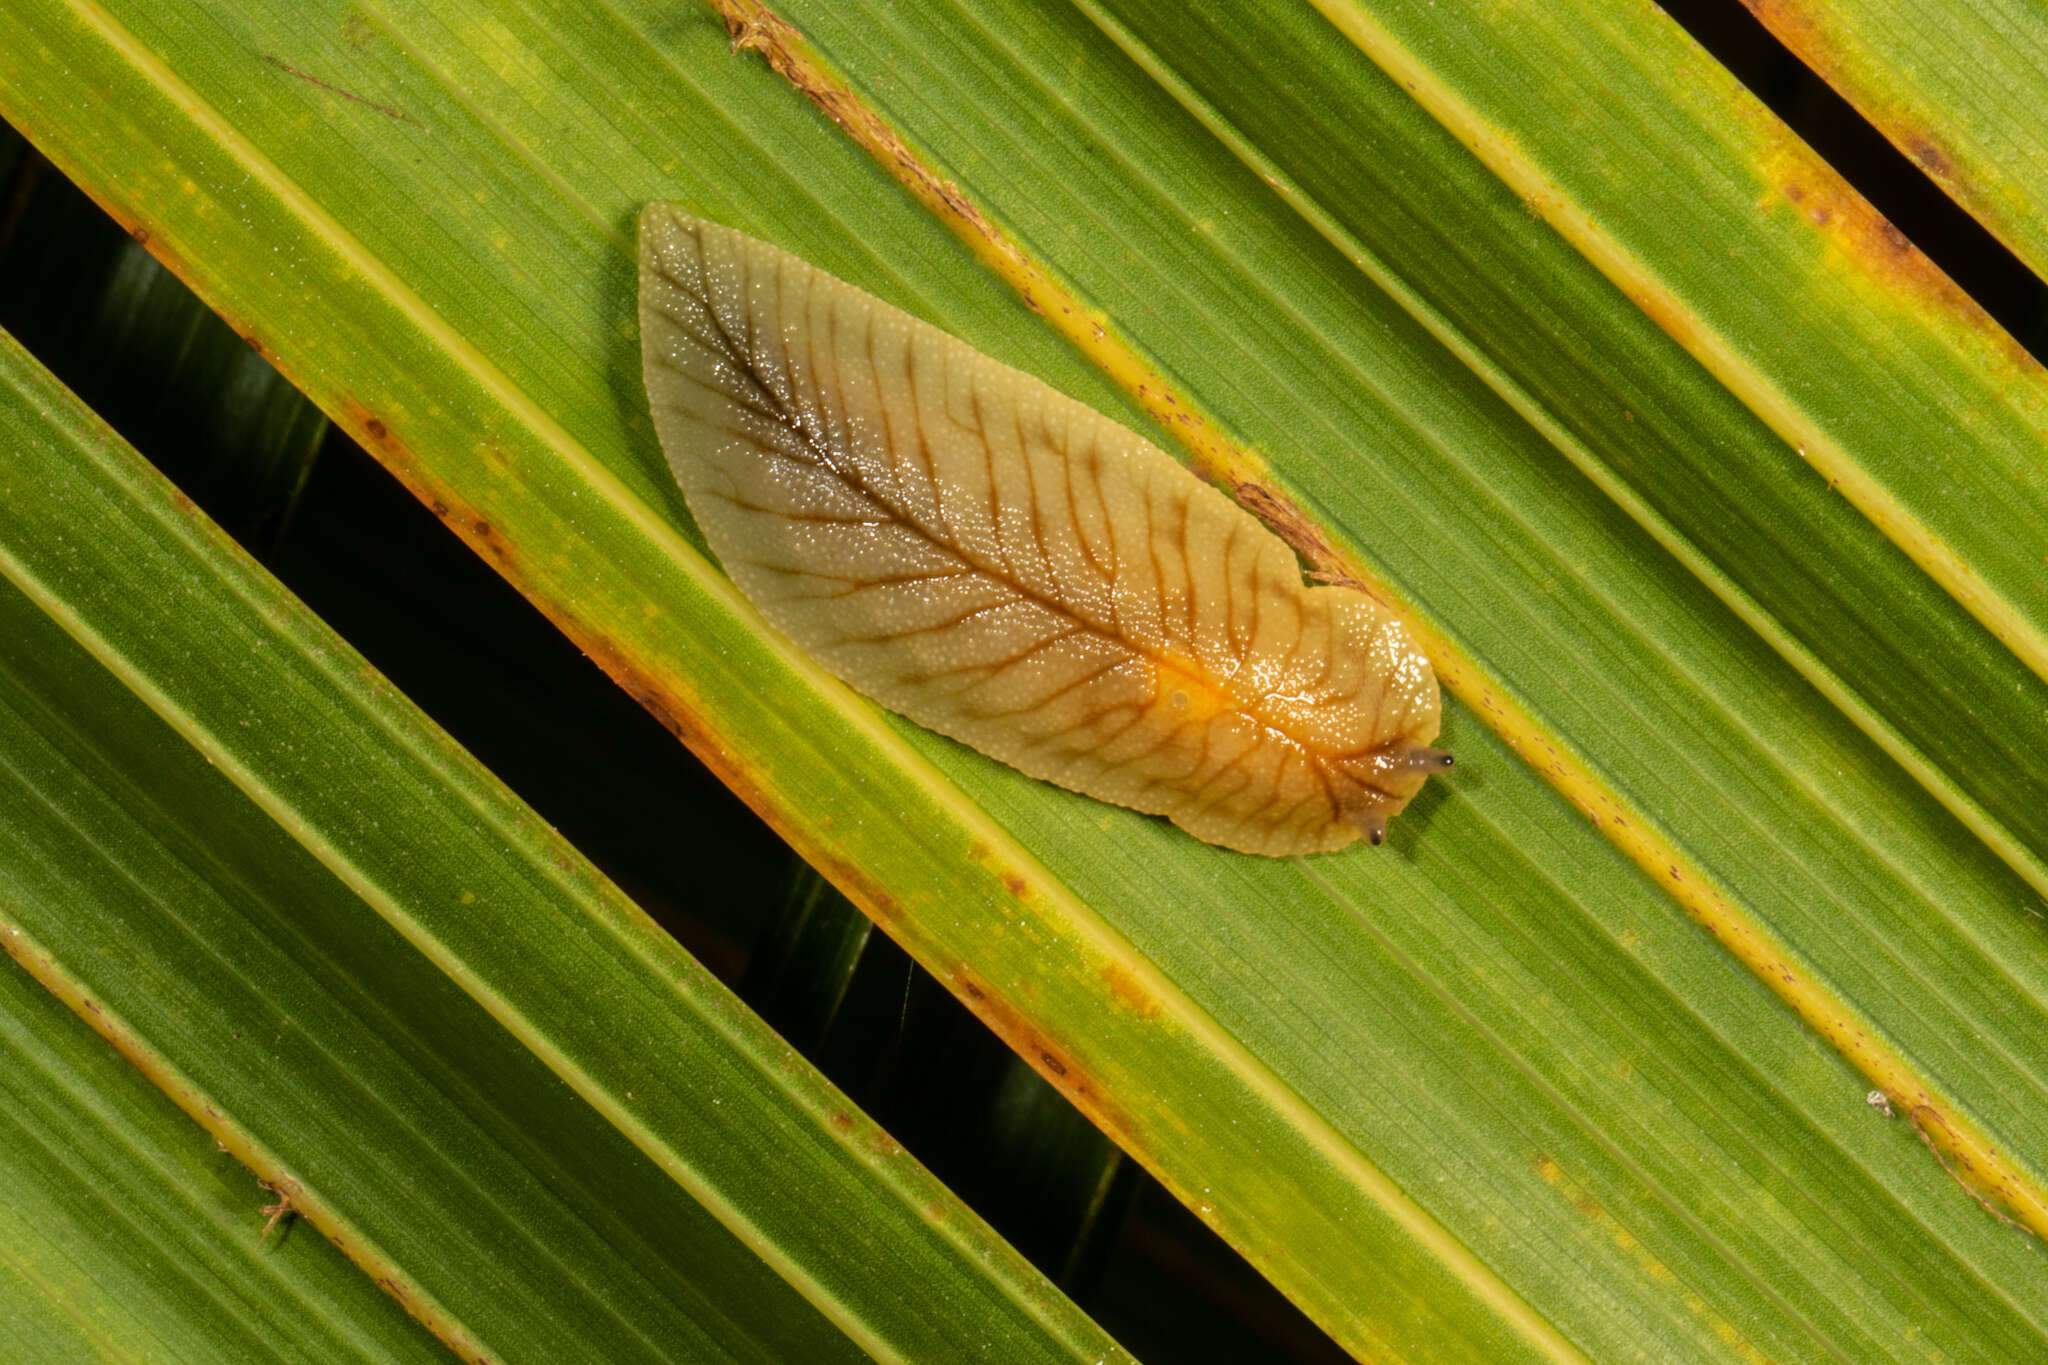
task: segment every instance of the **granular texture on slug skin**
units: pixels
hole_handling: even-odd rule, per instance
[[[1364,834],[1372,840],[1449,756],[1428,747],[1440,728],[1440,697],[1432,669],[1398,621],[1374,600],[1350,588],[1305,585],[1293,553],[1259,522],[1133,431],[784,251],[666,205],[650,205],[640,218],[641,318],[646,383],[660,440],[697,521],[728,574],[769,620],[837,676],[887,707],[1043,780],[1170,819],[1197,838],[1250,853],[1281,855],[1336,850]]]

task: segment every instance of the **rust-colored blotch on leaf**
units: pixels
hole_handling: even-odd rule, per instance
[[[771,246],[667,205],[651,205],[640,219],[641,314],[646,382],[660,439],[695,517],[726,570],[766,617],[841,679],[890,708],[1035,776],[1104,800],[1166,816],[1200,840],[1271,856],[1335,850],[1363,835],[1373,840],[1449,755],[1428,747],[1440,728],[1440,697],[1432,669],[1399,622],[1371,598],[1348,588],[1306,585],[1291,551],[1253,518],[1134,432],[939,330]]]

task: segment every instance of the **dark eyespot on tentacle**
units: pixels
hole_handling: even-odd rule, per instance
[[[1345,817],[1349,823],[1359,830],[1370,844],[1378,846],[1384,842],[1387,825],[1387,816],[1377,809],[1361,808],[1347,811]]]

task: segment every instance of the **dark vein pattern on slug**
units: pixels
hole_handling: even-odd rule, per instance
[[[1166,816],[1196,837],[1247,852],[1276,855],[1334,850],[1365,834],[1373,840],[1448,756],[1429,747],[1441,720],[1435,675],[1395,618],[1353,589],[1305,585],[1292,552],[1253,518],[1128,428],[779,249],[661,204],[641,218],[641,318],[646,382],[660,439],[694,515],[726,570],[761,612],[837,676],[884,705],[1030,774],[1114,803]]]

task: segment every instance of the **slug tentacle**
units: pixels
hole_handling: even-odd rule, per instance
[[[641,317],[646,382],[659,436],[693,514],[726,571],[766,617],[840,678],[890,708],[1040,778],[1170,819],[1199,838],[1249,852],[1279,855],[1336,849],[1364,834],[1371,842],[1449,755],[1428,747],[1440,724],[1435,676],[1397,619],[1352,588],[1306,585],[1291,550],[1256,520],[1135,433],[935,328],[766,244],[660,204],[641,216]]]
[[[1377,847],[1384,842],[1387,826],[1387,816],[1382,809],[1374,807],[1356,807],[1346,811],[1345,818],[1350,825],[1365,837],[1370,844]]]

